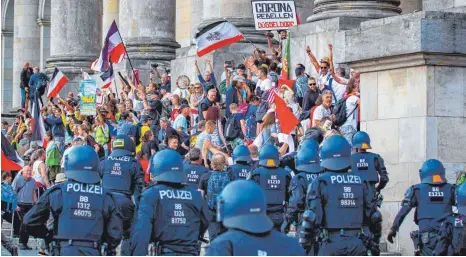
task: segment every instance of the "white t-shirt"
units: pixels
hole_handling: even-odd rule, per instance
[[[33,164],[32,174],[32,178],[37,182],[38,182],[44,185],[43,179],[39,169],[40,164],[44,162],[41,160],[36,160]]]
[[[355,109],[357,105],[356,103],[359,99],[359,97],[354,95],[351,95],[346,101],[346,113],[347,119],[345,123],[340,127],[342,127],[350,125],[354,127],[355,130],[357,130],[357,124],[358,118],[359,112],[358,114],[358,109],[355,110]],[[353,111],[354,109],[354,113]]]
[[[270,79],[267,78],[263,80],[258,79],[256,84],[256,88],[260,88],[263,92],[270,90],[272,87],[272,83]]]
[[[347,85],[341,84],[332,79],[332,89],[335,95],[335,97],[334,98],[332,94],[332,103],[334,104],[341,99],[342,99],[346,91]],[[321,75],[320,74],[318,83],[321,90],[325,87],[324,86],[330,87],[330,81],[332,77],[329,72],[325,75]]]
[[[323,105],[319,105],[315,110],[313,114],[312,127],[316,126],[315,122],[313,121],[318,120],[318,121],[323,120],[321,119],[325,117],[329,117],[331,116],[331,112],[330,108],[326,109]]]

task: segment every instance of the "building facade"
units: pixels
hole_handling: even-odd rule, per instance
[[[302,24],[291,28],[291,67],[298,63],[304,63],[308,74],[315,73],[303,51],[308,44],[318,59],[327,56],[329,43],[334,44],[334,62],[345,67],[352,67],[361,72],[361,129],[371,134],[373,150],[384,157],[391,181],[384,191],[385,201],[382,207],[384,232],[388,231],[399,208],[405,190],[411,185],[419,182],[418,170],[425,159],[436,158],[445,163],[449,182],[454,182],[456,174],[466,168],[466,85],[466,0],[357,0],[353,1],[335,0],[294,0]],[[161,68],[171,68],[172,87],[176,86],[176,78],[183,74],[195,81],[193,61],[198,60],[192,39],[196,30],[222,18],[227,18],[241,30],[246,37],[259,47],[265,47],[266,40],[262,32],[255,31],[252,17],[251,0],[83,0],[79,1],[49,0],[2,0],[2,113],[8,112],[20,105],[19,80],[24,61],[49,71],[58,66],[70,80],[64,91],[76,89],[82,71],[90,72],[90,65],[100,54],[103,39],[112,21],[116,21],[123,37],[133,66],[141,71],[141,80],[147,82],[151,63],[158,63]],[[224,60],[234,60],[240,63],[243,56],[250,55],[253,47],[245,41],[221,49],[202,58],[213,61],[215,74],[220,77]],[[408,233],[416,228],[412,212],[402,226],[394,244],[387,244],[387,252],[413,255],[413,245]],[[115,70],[129,70],[127,62],[115,66]],[[204,62],[199,62],[202,71]]]

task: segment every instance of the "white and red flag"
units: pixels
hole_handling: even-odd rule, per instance
[[[225,20],[223,21],[216,22],[206,27],[197,33],[195,38],[197,51],[197,55],[200,57],[204,55],[217,49],[221,48],[239,41],[245,38],[243,35],[233,24]]]
[[[91,69],[95,71],[104,72],[109,68],[110,61],[115,64],[116,63],[120,63],[123,59],[125,55],[125,48],[122,39],[115,21],[113,21],[106,36],[103,48],[100,57],[96,61],[91,64]]]
[[[48,98],[56,97],[60,91],[68,81],[68,79],[56,66],[50,84],[49,82],[49,87],[47,95],[47,99]]]

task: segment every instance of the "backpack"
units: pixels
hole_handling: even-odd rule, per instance
[[[324,133],[321,128],[315,127],[311,127],[306,130],[304,135],[301,140],[301,142],[307,139],[313,139],[320,144],[323,141],[324,137]]]
[[[235,113],[228,118],[225,125],[225,138],[227,141],[231,141],[237,138],[243,138],[244,136],[243,134],[242,136],[241,125],[238,123],[240,122],[236,119],[234,118],[239,114]]]
[[[348,99],[343,98],[337,102],[334,109],[335,119],[333,123],[335,126],[339,127],[343,125],[346,121],[349,116],[351,116],[358,107],[356,104],[356,106],[351,112],[348,116],[347,113],[346,100]]]
[[[43,73],[40,73],[39,80],[38,78],[37,85],[37,89],[40,95],[43,95],[45,93],[45,89],[47,85],[48,81],[48,77]]]
[[[231,181],[230,174],[227,172],[219,172],[215,171],[211,173],[207,183],[207,187],[206,200],[208,206],[210,210],[216,210],[217,204],[217,197],[221,192],[226,185]]]

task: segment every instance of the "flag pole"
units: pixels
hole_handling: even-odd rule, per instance
[[[136,77],[136,75],[133,67],[128,53],[126,49],[126,46],[124,42],[118,27],[115,21],[114,21],[117,28],[117,31],[119,35],[122,40],[123,48],[124,46],[125,52],[127,57],[131,68],[133,73],[133,77],[134,75],[136,78],[137,83],[139,84],[140,82],[138,77]]]

